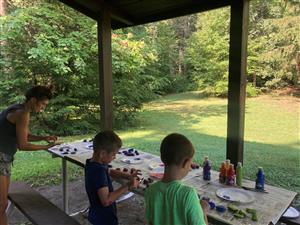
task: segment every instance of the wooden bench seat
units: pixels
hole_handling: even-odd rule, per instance
[[[62,210],[48,200],[39,193],[23,182],[11,182],[8,195],[9,200],[34,224],[39,225],[81,225],[76,220],[69,216]]]

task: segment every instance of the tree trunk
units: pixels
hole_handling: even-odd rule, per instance
[[[178,41],[177,44],[178,51],[178,55],[177,70],[178,74],[183,76],[186,75],[185,55],[186,43],[186,41],[196,29],[195,27],[197,18],[195,14],[190,16],[186,16],[173,19],[172,21],[174,30],[175,28],[175,33]]]
[[[0,0],[0,16],[2,16],[6,15],[7,4],[7,0]]]
[[[256,80],[257,76],[256,78],[256,73],[254,73],[253,76],[253,86],[256,87]]]

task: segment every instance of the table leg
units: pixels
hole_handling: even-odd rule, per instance
[[[68,181],[67,166],[67,162],[63,157],[62,160],[62,181],[63,197],[63,209],[67,214],[69,213],[68,202],[69,198],[68,197]]]

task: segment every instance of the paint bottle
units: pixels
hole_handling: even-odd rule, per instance
[[[265,178],[264,174],[263,169],[262,167],[258,167],[258,171],[256,175],[257,179],[256,177],[256,183],[255,188],[258,190],[264,190],[264,182]]]
[[[211,171],[210,173],[211,168],[211,164],[208,158],[208,156],[206,156],[203,163],[203,179],[208,181],[211,180]]]
[[[226,184],[229,185],[234,185],[235,183],[235,174],[234,165],[232,164],[231,163],[227,173],[227,177]]]
[[[226,159],[225,162],[226,173],[225,174],[225,184],[227,184],[228,173],[230,166],[230,159]]]
[[[240,162],[238,162],[236,169],[236,183],[238,186],[242,186],[243,172],[242,163]]]
[[[221,183],[225,183],[226,181],[226,169],[225,162],[224,160],[221,164],[221,166],[219,170],[219,182]]]
[[[230,159],[226,159],[225,164],[226,169],[228,170],[230,167]]]

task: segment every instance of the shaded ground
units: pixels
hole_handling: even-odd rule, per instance
[[[142,225],[146,224],[144,217],[144,201],[142,196],[135,195],[128,199],[117,204],[118,209],[119,225]],[[88,208],[88,200],[85,191],[84,184],[84,180],[77,180],[69,183],[69,208],[71,213],[72,213]],[[36,188],[39,192],[53,203],[61,208],[62,208],[62,189],[60,185],[58,186],[45,186]],[[9,216],[9,225],[27,225],[32,224],[15,208]],[[84,213],[80,213],[73,217],[84,225],[88,225],[87,219],[84,218]]]

